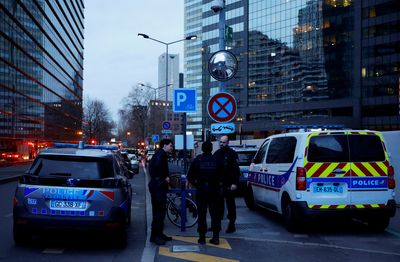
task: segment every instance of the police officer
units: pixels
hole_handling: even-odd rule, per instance
[[[150,161],[149,168],[151,179],[149,183],[149,189],[151,196],[153,219],[151,226],[151,234],[150,241],[158,245],[165,245],[166,241],[172,240],[172,237],[167,236],[163,233],[164,225],[164,221],[166,213],[166,204],[167,198],[168,184],[170,180],[169,176],[168,161],[168,153],[171,153],[173,149],[173,142],[169,139],[163,139],[160,143],[160,148],[153,156]]]
[[[228,213],[227,216],[229,223],[225,233],[232,233],[236,231],[235,223],[236,219],[235,191],[238,187],[239,180],[240,176],[240,169],[238,163],[238,155],[234,150],[229,147],[229,140],[228,136],[224,135],[219,139],[220,148],[213,154],[216,158],[218,163],[217,172],[222,175],[223,191]],[[224,207],[222,204],[221,211],[221,217],[224,211]]]
[[[209,242],[215,245],[219,245],[219,233],[221,229],[221,223],[220,208],[223,203],[221,176],[217,173],[217,163],[216,159],[212,154],[212,143],[209,141],[205,141],[202,145],[203,154],[196,157],[193,161],[189,169],[187,178],[190,183],[196,187],[196,199],[198,207],[198,230],[199,235],[198,244],[205,244],[205,237],[207,229],[206,214],[207,216],[207,208],[209,208],[211,219],[211,228],[213,232],[213,236]]]

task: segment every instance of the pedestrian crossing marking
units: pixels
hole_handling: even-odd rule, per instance
[[[220,240],[220,244],[219,245],[215,245],[211,244],[207,241],[212,238],[206,238],[206,245],[211,246],[217,248],[227,249],[230,250],[232,249],[230,245],[226,239],[222,238],[218,239]],[[177,236],[173,236],[173,240],[179,240],[179,241],[191,243],[198,244],[197,239],[198,241],[198,237],[191,237]]]
[[[170,252],[169,248],[167,247],[159,247],[159,255],[181,259],[188,260],[186,261],[205,262],[239,262],[239,260],[229,259],[215,256],[209,255],[193,252],[188,252],[174,253]]]

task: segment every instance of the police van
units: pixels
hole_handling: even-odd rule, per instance
[[[291,231],[297,229],[301,221],[311,215],[344,215],[365,220],[372,229],[383,230],[388,226],[391,217],[395,216],[395,190],[394,169],[390,164],[387,150],[381,133],[373,131],[336,130],[338,131],[316,131],[287,133],[271,136],[265,139],[256,154],[249,170],[247,186],[245,194],[245,202],[250,209],[260,206],[282,214],[286,228]]]

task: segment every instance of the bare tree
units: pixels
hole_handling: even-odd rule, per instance
[[[128,144],[135,145],[146,138],[148,126],[148,117],[147,113],[149,101],[154,98],[153,91],[149,88],[143,87],[133,86],[127,97],[123,99],[122,103],[124,108],[119,110],[119,122],[118,131],[119,137],[123,140],[128,140]]]
[[[93,100],[87,97],[84,106],[84,120],[85,122],[83,126],[84,133],[87,141],[94,139],[97,143],[101,143],[110,141],[110,138],[113,137],[112,130],[115,126],[115,122],[111,118],[109,110],[105,105],[104,102],[96,99]]]

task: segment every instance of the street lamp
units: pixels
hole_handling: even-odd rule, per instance
[[[137,85],[141,87],[146,87],[154,90],[154,100],[156,100],[157,96],[157,89],[159,88],[155,88],[151,86],[143,84],[144,83],[138,83]]]
[[[164,42],[150,37],[146,34],[140,33],[138,33],[138,37],[144,38],[145,39],[149,39],[162,44],[166,46],[166,68],[165,85],[166,93],[165,100],[166,106],[168,103],[168,49],[169,45],[183,41],[188,40],[193,40],[197,39],[197,35],[191,35],[179,40],[174,41],[170,42]],[[165,121],[168,121],[168,108],[169,107],[165,106]]]

